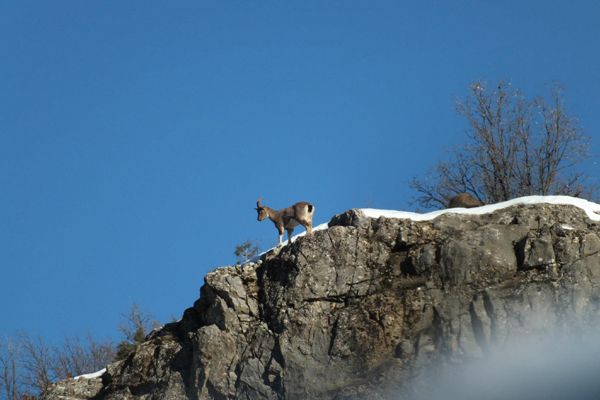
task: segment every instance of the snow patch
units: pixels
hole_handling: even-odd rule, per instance
[[[583,199],[566,196],[526,196],[499,203],[473,208],[453,208],[435,211],[423,214],[412,212],[389,210],[381,210],[368,208],[360,209],[364,215],[370,218],[377,218],[381,217],[403,219],[409,219],[415,221],[428,221],[445,214],[449,213],[469,215],[481,215],[495,212],[495,211],[516,205],[544,204],[571,205],[579,208],[583,210],[592,221],[600,221],[600,205]]]
[[[88,374],[86,374],[74,377],[75,380],[77,380],[81,378],[84,379],[92,379],[101,377],[107,370],[105,369],[107,368],[103,368],[102,370],[92,373]]]

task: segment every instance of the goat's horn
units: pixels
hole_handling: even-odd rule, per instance
[[[262,206],[260,204],[262,199],[259,197],[257,200],[257,207],[258,207]]]

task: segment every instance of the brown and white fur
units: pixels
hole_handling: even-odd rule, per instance
[[[258,214],[257,220],[262,221],[268,218],[274,223],[279,233],[279,242],[278,246],[282,245],[284,229],[287,231],[288,237],[288,243],[291,243],[291,238],[294,228],[298,225],[304,226],[309,236],[312,232],[312,220],[315,209],[313,205],[307,202],[299,202],[289,207],[283,209],[277,210],[272,209],[266,206],[260,205],[261,201],[260,197],[257,201],[257,205],[256,210]]]
[[[453,208],[460,207],[469,208],[478,207],[486,204],[467,193],[460,193],[449,199],[448,208]]]

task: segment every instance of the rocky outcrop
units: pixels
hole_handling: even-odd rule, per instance
[[[88,378],[74,378],[65,380],[57,383],[52,386],[50,391],[43,398],[55,400],[76,400],[92,398],[98,394],[102,388],[102,379],[95,377]],[[24,400],[27,397],[23,397]]]
[[[406,219],[368,218],[355,209],[334,217],[327,228],[300,239],[276,253],[268,253],[257,263],[217,269],[207,275],[198,300],[183,315],[181,320],[152,333],[136,352],[124,361],[109,365],[92,395],[65,394],[64,385],[79,385],[70,381],[59,383],[44,398],[97,399],[381,399],[393,392],[396,398],[407,398],[418,392],[438,371],[482,357],[516,337],[544,334],[549,328],[567,331],[595,323],[600,312],[600,226],[589,219],[581,209],[571,206],[541,204],[514,206],[483,215],[444,214],[430,221],[416,222]]]

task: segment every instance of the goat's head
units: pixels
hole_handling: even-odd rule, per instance
[[[256,210],[258,214],[257,219],[258,221],[262,221],[267,218],[268,218],[268,215],[266,207],[261,206],[261,199],[260,197],[257,201],[257,205]]]

